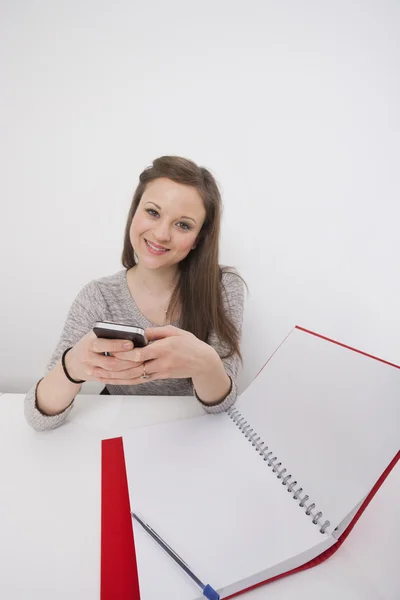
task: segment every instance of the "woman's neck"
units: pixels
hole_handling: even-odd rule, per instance
[[[152,294],[157,294],[161,295],[170,292],[174,287],[176,283],[178,274],[178,269],[172,267],[166,270],[158,269],[153,270],[140,268],[141,265],[137,264],[129,270],[130,276],[132,281],[143,286]]]

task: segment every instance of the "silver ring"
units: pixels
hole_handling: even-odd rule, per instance
[[[146,365],[144,361],[143,366],[143,374],[141,376],[142,379],[146,379],[150,378],[150,374],[149,376],[146,372]]]

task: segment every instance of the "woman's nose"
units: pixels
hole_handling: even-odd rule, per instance
[[[165,221],[160,221],[157,225],[157,226],[155,230],[155,235],[157,239],[160,243],[165,242],[170,240],[171,236],[171,234],[169,225],[170,224]]]

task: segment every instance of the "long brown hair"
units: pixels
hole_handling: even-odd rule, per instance
[[[178,265],[179,277],[168,308],[167,316],[173,315],[178,303],[181,307],[180,327],[192,333],[205,343],[213,329],[218,338],[229,350],[226,358],[237,353],[241,359],[239,333],[223,306],[221,278],[224,269],[219,266],[219,243],[222,202],[218,186],[213,176],[206,168],[197,166],[193,161],[178,156],[163,156],[154,160],[152,166],[148,167],[140,174],[139,183],[135,191],[126,223],[122,261],[123,265],[127,270],[136,264],[134,251],[130,239],[130,229],[133,218],[148,183],[158,178],[165,177],[179,183],[195,187],[202,198],[206,212],[205,220],[196,242],[196,246]]]

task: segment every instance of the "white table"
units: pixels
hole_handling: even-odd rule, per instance
[[[117,436],[135,427],[165,421],[202,415],[204,410],[190,397],[141,397],[80,395],[66,423],[59,428],[48,432],[34,432],[23,419],[23,394],[3,394],[0,398],[0,513],[2,522],[0,529],[0,598],[6,600],[26,600],[30,598],[45,600],[98,600],[100,587],[100,439]],[[328,560],[319,566],[272,583],[241,596],[245,600],[315,600],[400,600],[400,465],[396,466],[341,548]]]

